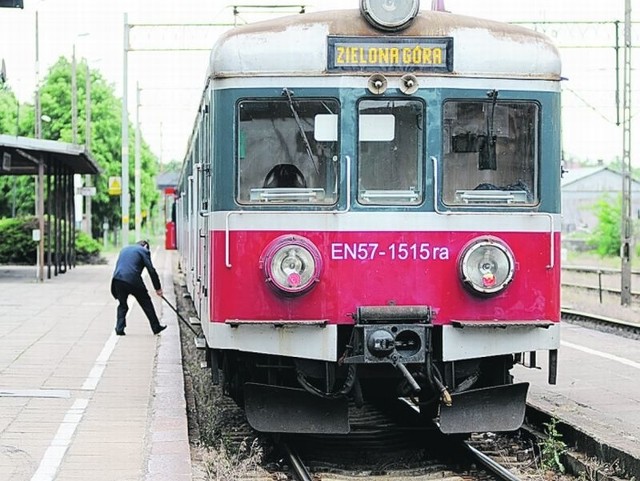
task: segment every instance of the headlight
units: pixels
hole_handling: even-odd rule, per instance
[[[261,255],[260,264],[267,282],[279,291],[288,295],[300,295],[310,290],[319,280],[322,267],[322,261],[319,251],[312,242],[303,237],[295,235],[285,235],[279,237],[270,243]]]
[[[473,293],[484,295],[492,295],[503,291],[513,279],[515,262],[513,254],[507,246],[499,240],[494,238],[483,238],[472,241],[463,251],[459,261],[459,272],[462,281]]]
[[[361,0],[360,7],[361,12],[368,22],[376,28],[389,31],[395,31],[406,27],[415,17],[419,10],[419,0]]]

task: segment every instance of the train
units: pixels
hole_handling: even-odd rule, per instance
[[[523,422],[529,385],[513,378],[514,365],[546,370],[548,383],[555,384],[560,336],[560,298],[561,60],[557,49],[546,35],[516,25],[421,8],[418,0],[361,0],[359,8],[296,14],[236,27],[219,36],[210,53],[208,70],[176,192],[176,235],[179,263],[202,330],[201,344],[214,383],[243,408],[249,424],[259,432],[349,434],[359,409],[370,404],[391,407],[399,400],[417,409],[420,421],[449,435],[517,430]],[[549,356],[539,366],[537,355]]]

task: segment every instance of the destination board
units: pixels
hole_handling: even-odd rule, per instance
[[[408,71],[436,71],[451,72],[453,65],[453,39],[449,37],[393,37],[389,38],[371,37],[345,37],[329,36],[328,41],[328,71],[360,71],[364,70],[387,71],[393,70]]]

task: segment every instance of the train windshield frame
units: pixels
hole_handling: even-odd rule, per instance
[[[419,99],[405,99],[386,98],[382,99],[363,99],[358,104],[358,203],[369,205],[417,205],[423,202],[422,160],[424,156],[424,128],[425,110],[424,103]]]
[[[534,101],[500,100],[495,98],[487,100],[467,99],[445,101],[443,107],[443,130],[442,201],[447,206],[480,206],[529,207],[539,204],[538,180],[539,176],[539,137],[540,105]]]
[[[282,98],[243,99],[237,103],[237,138],[236,151],[237,173],[237,201],[241,204],[294,204],[335,205],[338,199],[338,173],[340,148],[338,139],[340,102],[333,98],[296,98],[285,88]]]

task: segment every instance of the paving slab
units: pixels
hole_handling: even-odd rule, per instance
[[[538,363],[541,369],[528,369],[518,366],[513,370],[516,381],[527,381],[531,383],[528,400],[531,405],[550,414],[569,425],[574,426],[604,448],[613,448],[631,459],[640,460],[640,385],[635,381],[640,375],[640,342],[614,334],[597,331],[565,322],[561,329],[561,344],[558,357],[558,377],[556,385],[548,385],[547,380],[547,358],[538,355]],[[636,470],[639,464],[632,462],[627,464]]]
[[[42,282],[36,280],[36,267],[3,266],[0,272],[0,366],[0,479],[4,481],[134,481],[191,480],[192,476],[178,324],[175,313],[154,294],[148,276],[146,281],[162,324],[170,326],[161,335],[154,336],[144,315],[134,299],[130,297],[126,336],[114,336],[116,302],[108,291],[116,256],[110,256],[106,265],[77,266]],[[152,250],[152,257],[162,281],[165,296],[175,304],[172,282],[173,252],[158,248]]]

